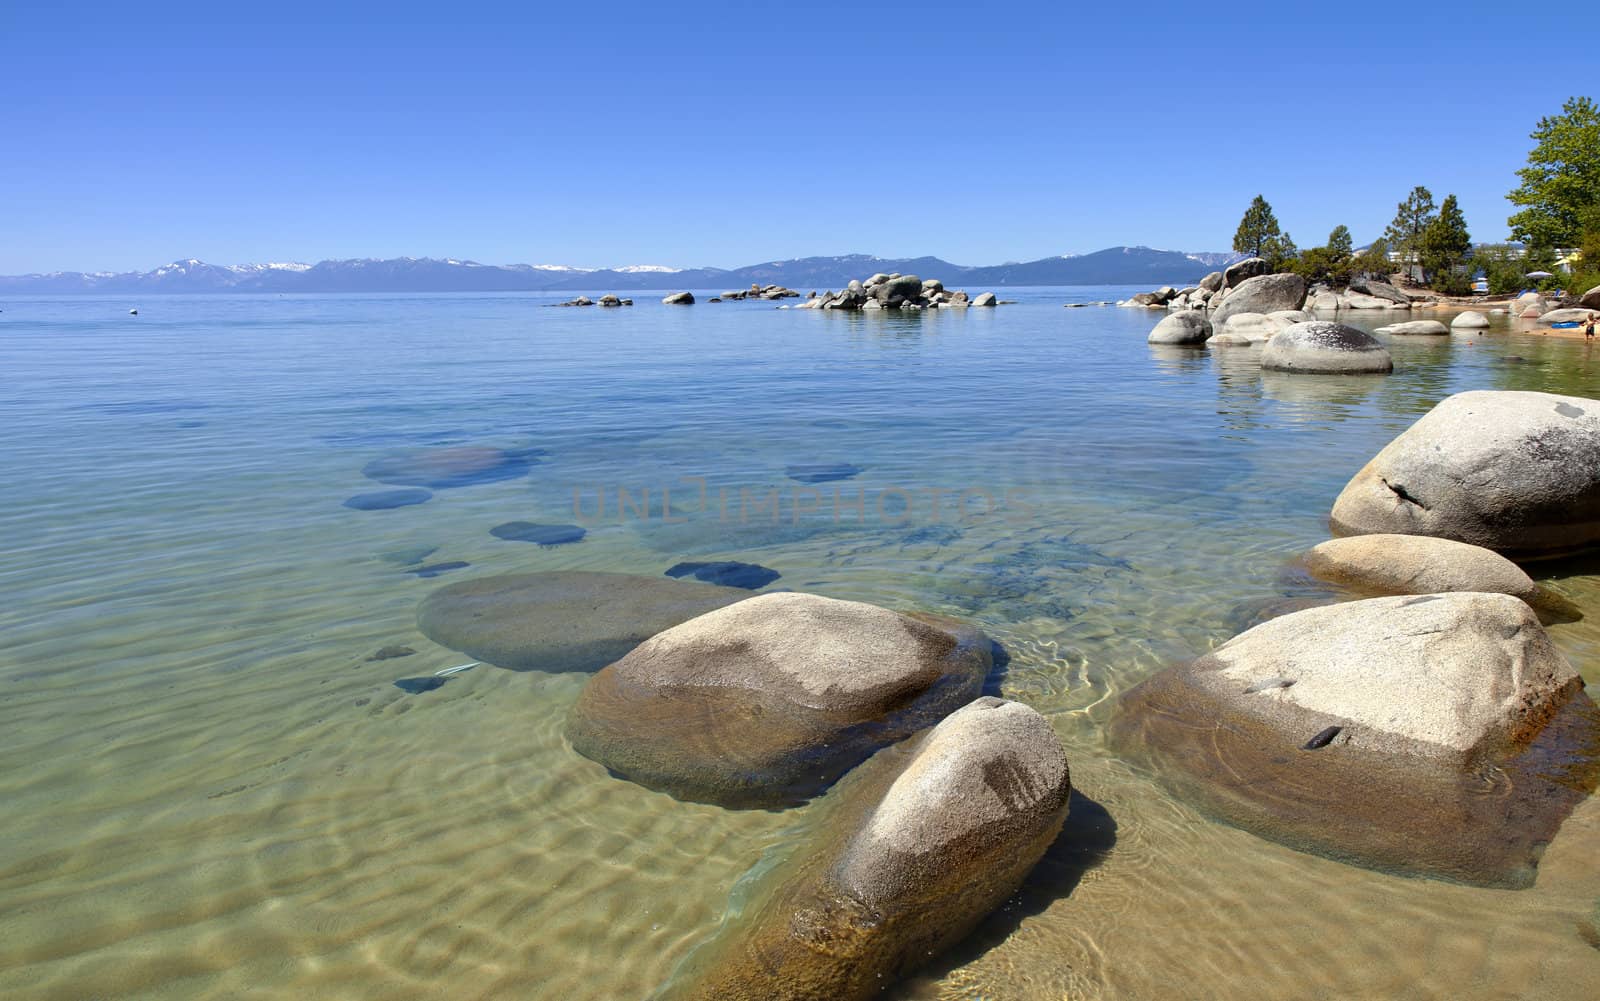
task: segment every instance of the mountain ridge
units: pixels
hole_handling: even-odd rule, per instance
[[[341,259],[308,264],[295,262],[213,265],[190,257],[143,272],[58,272],[0,277],[0,293],[273,292],[429,292],[620,291],[670,287],[682,289],[738,288],[771,284],[810,289],[840,286],[882,270],[939,279],[952,286],[1190,284],[1238,255],[1158,250],[1146,247],[1114,247],[1090,253],[987,266],[960,266],[936,257],[882,258],[860,253],[769,261],[732,269],[635,265],[591,270],[560,265],[492,265],[452,258]]]

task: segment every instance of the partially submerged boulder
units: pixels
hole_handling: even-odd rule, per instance
[[[1561,323],[1585,322],[1596,315],[1592,310],[1584,308],[1565,308],[1548,311],[1539,316],[1537,322],[1541,325],[1551,325]]]
[[[1391,533],[1435,536],[1475,544],[1518,559],[1561,555],[1600,544],[1600,402],[1584,398],[1524,391],[1472,391],[1449,396],[1382,449],[1343,489],[1333,507],[1330,522],[1337,535]]]
[[[1266,314],[1281,310],[1300,310],[1305,303],[1306,287],[1304,279],[1295,274],[1266,274],[1248,279],[1228,293],[1212,318],[1213,325],[1224,324],[1228,317],[1237,313],[1252,312]]]
[[[1435,336],[1448,335],[1450,331],[1443,323],[1435,320],[1417,320],[1388,325],[1377,328],[1376,333],[1404,336]]]
[[[1261,361],[1263,369],[1288,372],[1338,374],[1386,373],[1393,370],[1393,360],[1380,343],[1363,331],[1331,321],[1300,322],[1274,334],[1263,349]]]
[[[868,604],[793,592],[767,593],[701,616],[659,633],[592,678],[571,713],[567,733],[575,749],[621,776],[680,798],[734,807],[782,807],[811,798],[878,749],[931,725],[978,695],[992,666],[991,641],[980,631],[953,620],[895,612]]]
[[[1482,312],[1468,310],[1461,313],[1452,319],[1450,326],[1454,329],[1482,329],[1490,326],[1490,321]]]
[[[659,997],[673,1001],[852,1001],[879,996],[894,981],[960,940],[1016,890],[1060,832],[1068,810],[1070,776],[1060,740],[1043,716],[1021,704],[985,696],[972,702],[908,745],[882,752],[837,790],[819,840],[770,872],[755,889],[745,914],[691,960]]]
[[[1539,855],[1574,805],[1593,789],[1600,764],[1600,715],[1583,692],[1583,681],[1553,646],[1529,606],[1508,594],[1458,593],[1375,598],[1296,612],[1258,625],[1191,663],[1164,671],[1128,692],[1113,725],[1113,741],[1123,752],[1147,761],[1179,795],[1248,830],[1292,847],[1388,871],[1504,887],[1530,886]]]
[[[1203,311],[1187,310],[1169,315],[1161,320],[1148,335],[1147,342],[1153,344],[1201,345],[1213,334],[1213,325],[1205,316]]]
[[[695,304],[695,298],[691,292],[685,291],[671,294],[662,299],[662,304]]]
[[[1410,307],[1410,298],[1406,294],[1391,284],[1374,279],[1358,277],[1349,282],[1349,291],[1385,300],[1394,305]]]
[[[1537,584],[1516,564],[1489,549],[1451,540],[1417,535],[1373,534],[1330,540],[1311,548],[1302,561],[1313,576],[1363,592],[1382,595],[1429,594],[1448,592],[1487,592],[1507,594],[1519,598],[1535,609],[1544,621],[1571,621],[1582,616],[1569,602]]]
[[[592,672],[621,657],[653,635],[701,614],[751,597],[748,590],[648,576],[577,571],[486,576],[449,585],[428,596],[418,608],[417,619],[421,632],[436,643],[496,666],[518,671]]]

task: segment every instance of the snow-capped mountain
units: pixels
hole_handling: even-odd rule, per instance
[[[215,266],[193,258],[176,261],[146,272],[63,272],[0,278],[0,293],[269,292],[505,292],[559,290],[596,293],[650,289],[724,289],[776,283],[799,289],[837,288],[878,271],[921,275],[973,286],[1038,285],[1185,285],[1237,258],[1229,254],[1176,252],[1140,247],[1117,247],[1090,253],[980,267],[957,265],[935,257],[885,258],[861,254],[771,261],[736,269],[703,268],[681,269],[663,265],[631,265],[603,270],[548,264],[488,265],[469,260],[420,258],[325,260],[313,265],[291,262]]]

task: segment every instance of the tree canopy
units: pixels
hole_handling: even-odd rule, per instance
[[[1585,228],[1600,229],[1600,109],[1589,97],[1576,97],[1566,100],[1561,114],[1542,118],[1530,136],[1536,143],[1528,158],[1528,165],[1517,172],[1522,183],[1508,195],[1509,201],[1525,208],[1508,218],[1513,238],[1537,246],[1575,246],[1582,240]]]
[[[1425,187],[1418,185],[1397,207],[1397,215],[1385,232],[1384,239],[1390,250],[1398,252],[1406,263],[1416,262],[1421,256],[1423,234],[1436,215],[1436,209],[1431,192]]]
[[[1257,195],[1244,214],[1233,240],[1233,248],[1235,252],[1248,254],[1253,257],[1262,257],[1273,248],[1274,244],[1281,236],[1279,224],[1271,207],[1262,195]]]
[[[1330,234],[1326,245],[1326,249],[1332,259],[1341,262],[1349,260],[1353,256],[1354,250],[1352,236],[1347,226],[1338,225]]]
[[[1436,217],[1429,224],[1422,235],[1420,243],[1420,259],[1426,273],[1431,275],[1435,289],[1451,293],[1464,292],[1467,285],[1466,276],[1462,270],[1472,246],[1470,234],[1455,195],[1451,194],[1445,198]]]

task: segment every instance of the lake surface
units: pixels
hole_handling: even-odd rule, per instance
[[[1600,398],[1600,362],[1586,344],[1510,331],[1392,340],[1393,376],[1333,378],[1260,373],[1252,349],[1197,351],[1144,344],[1160,312],[1061,304],[1124,297],[1137,289],[1006,289],[1015,306],[901,316],[777,310],[766,302],[664,307],[648,292],[623,310],[539,308],[560,296],[0,298],[0,538],[0,804],[0,994],[8,998],[643,998],[716,929],[744,877],[804,843],[816,808],[737,812],[681,802],[614,778],[564,743],[564,716],[588,676],[477,667],[416,695],[393,684],[470,661],[417,631],[416,605],[437,587],[481,575],[562,568],[660,574],[681,561],[743,560],[781,573],[772,585],[964,617],[987,629],[1011,658],[995,688],[1044,712],[1065,741],[1079,799],[1064,835],[1018,896],[961,947],[889,995],[904,999],[1600,997],[1600,872],[1600,803],[1583,803],[1546,853],[1534,888],[1515,893],[1388,876],[1297,853],[1208,819],[1106,749],[1103,730],[1116,696],[1166,664],[1207,650],[1283,602],[1322,595],[1288,564],[1323,538],[1332,498],[1373,453],[1444,395],[1471,388],[1541,389]],[[524,475],[438,490],[426,502],[382,511],[346,508],[348,497],[383,490],[362,469],[407,448],[491,446],[538,457]],[[1590,613],[1551,634],[1600,697],[1600,578],[1561,575],[1548,582]],[[542,546],[490,533],[512,521],[584,527],[581,541]],[[800,483],[790,466],[855,466],[847,478]]]

